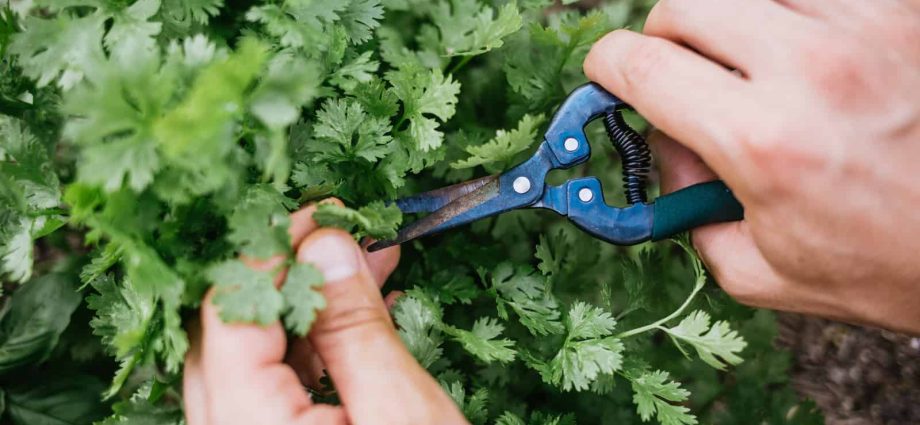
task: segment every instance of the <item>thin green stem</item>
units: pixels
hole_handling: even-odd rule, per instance
[[[466,65],[474,56],[472,55],[466,55],[468,56],[463,56],[463,57],[460,61],[456,62],[454,66],[450,68],[447,72],[447,74],[453,75]]]
[[[615,336],[617,338],[624,338],[642,333],[657,328],[661,328],[661,325],[677,317],[682,314],[684,310],[688,307],[705,284],[705,276],[700,276],[697,280],[695,287],[683,304],[676,310],[669,315],[653,323],[627,331],[626,331]]]

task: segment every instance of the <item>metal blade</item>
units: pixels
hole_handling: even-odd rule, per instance
[[[555,158],[544,141],[531,158],[500,175],[490,176],[396,201],[402,212],[433,212],[401,229],[394,240],[377,242],[368,247],[368,251],[375,251],[424,236],[434,234],[458,226],[515,209],[532,206],[541,200],[546,174],[554,168]]]
[[[469,182],[479,186],[471,190],[463,184],[454,186],[461,186],[465,193],[461,193],[453,186],[431,192],[445,192],[443,197],[426,197],[422,194],[412,198],[426,199],[433,203],[444,203],[431,214],[405,226],[398,233],[396,239],[384,241],[378,241],[368,247],[368,251],[372,252],[415,239],[430,234],[436,233],[501,212],[492,212],[481,207],[489,201],[496,198],[500,191],[499,176],[489,176]],[[454,199],[451,201],[443,202],[451,194]],[[480,209],[478,213],[473,212]]]
[[[408,197],[402,198],[395,201],[397,205],[403,213],[433,212],[442,208],[446,205],[455,200],[479,189],[489,183],[498,179],[498,175],[493,175],[480,178],[425,192]]]

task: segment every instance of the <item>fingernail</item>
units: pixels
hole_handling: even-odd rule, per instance
[[[358,270],[357,245],[347,237],[334,235],[327,235],[315,240],[309,241],[307,245],[301,248],[298,254],[298,260],[303,263],[310,263],[322,272],[327,284],[346,279],[356,275]]]

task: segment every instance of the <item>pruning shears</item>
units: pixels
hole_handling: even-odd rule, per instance
[[[743,219],[743,208],[723,182],[715,181],[697,184],[660,197],[651,203],[647,201],[646,186],[651,164],[651,155],[645,140],[624,122],[622,112],[628,105],[596,84],[590,83],[573,90],[555,114],[538,149],[529,159],[501,174],[484,177],[404,198],[394,201],[403,213],[430,213],[400,229],[395,239],[375,242],[368,249],[373,251],[439,232],[519,208],[539,208],[548,209],[566,217],[581,229],[599,239],[618,245],[631,245],[647,241],[657,241],[706,224],[739,220]],[[569,168],[588,161],[590,149],[584,129],[588,123],[602,117],[609,137],[621,158],[627,207],[611,207],[605,202],[600,182],[595,176],[572,179],[559,186],[546,185],[545,178],[551,170]]]

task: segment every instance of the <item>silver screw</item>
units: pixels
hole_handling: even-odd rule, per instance
[[[589,202],[593,199],[594,195],[592,190],[588,188],[583,188],[579,190],[578,195],[579,199],[583,202]]]
[[[514,191],[520,194],[526,193],[530,190],[531,186],[531,181],[527,177],[521,176],[516,178],[513,182],[512,186]]]
[[[564,148],[569,152],[573,152],[578,149],[579,145],[579,141],[576,138],[570,137],[564,141]]]

